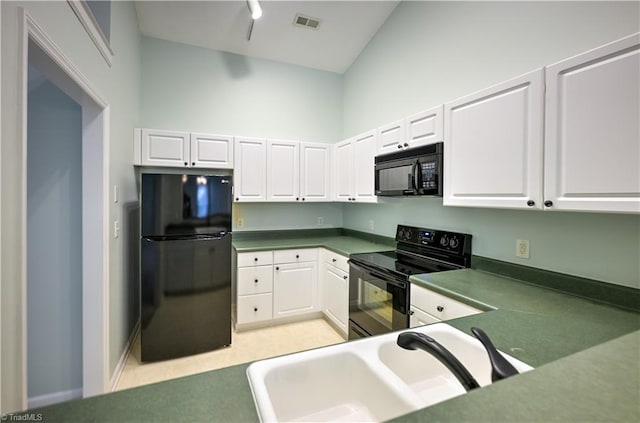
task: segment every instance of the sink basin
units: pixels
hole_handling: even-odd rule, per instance
[[[391,370],[415,393],[421,398],[425,407],[465,393],[465,389],[450,371],[434,357],[424,351],[418,350],[405,350],[396,345],[397,334],[393,339],[386,340],[379,345],[378,351],[381,362]],[[491,384],[491,365],[486,351],[480,342],[475,338],[446,324],[436,324],[411,330],[424,333],[436,340],[451,352],[467,369],[474,377],[481,387]],[[520,373],[531,370],[530,366],[510,356],[502,354]]]
[[[396,346],[398,332],[255,362],[248,367],[247,374],[259,417],[264,422],[289,421],[323,422],[336,421],[384,421],[465,393],[466,391],[441,363],[424,351],[408,351]],[[469,370],[482,387],[491,383],[491,369],[487,354],[478,340],[444,323],[410,329],[431,336],[452,352]],[[507,355],[503,354],[520,372],[529,371],[531,367]]]
[[[317,422],[340,421],[348,422],[361,421],[383,421],[415,410],[415,405],[402,398],[398,392],[388,385],[378,372],[374,371],[361,355],[344,348],[323,348],[302,353],[285,356],[254,363],[248,369],[249,379],[261,420],[266,422],[279,421],[296,421]]]

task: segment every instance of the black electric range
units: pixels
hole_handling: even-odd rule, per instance
[[[353,339],[409,328],[409,316],[410,298],[409,279],[410,275],[445,271],[470,267],[471,259],[471,235],[467,234],[401,225],[398,225],[396,233],[396,250],[356,254],[350,256],[349,313],[349,339]]]

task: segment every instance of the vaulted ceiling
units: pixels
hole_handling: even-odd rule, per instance
[[[264,15],[254,23],[249,41],[248,36],[251,19],[247,2],[243,0],[229,1],[136,1],[139,28],[143,35],[191,45],[339,73],[345,72],[399,3],[398,1],[283,1],[259,0]],[[316,29],[293,24],[297,13],[320,21]]]

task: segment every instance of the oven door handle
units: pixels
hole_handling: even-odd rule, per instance
[[[351,260],[348,261],[349,265],[362,272],[370,274],[390,284],[405,289],[407,286],[407,282],[400,280],[395,276],[390,274],[386,274],[370,267],[360,263],[356,264]]]

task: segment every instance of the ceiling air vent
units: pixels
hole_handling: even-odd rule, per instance
[[[298,13],[295,17],[293,22],[296,26],[314,29],[318,29],[320,23],[320,19],[311,17],[309,16]]]

